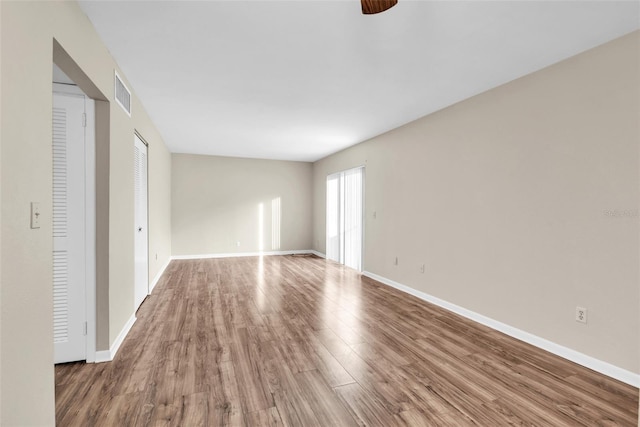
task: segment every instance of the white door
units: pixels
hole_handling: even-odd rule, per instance
[[[147,199],[147,145],[135,134],[135,143],[134,147],[135,155],[134,173],[135,177],[135,250],[134,254],[135,258],[135,309],[137,310],[148,294],[148,254]]]
[[[53,277],[54,311],[54,363],[61,363],[86,359],[86,324],[85,273],[86,266],[85,235],[85,96],[54,93],[53,98]]]

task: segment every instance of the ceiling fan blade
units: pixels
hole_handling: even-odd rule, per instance
[[[362,12],[364,14],[374,14],[382,12],[387,10],[397,4],[397,0],[361,0]]]

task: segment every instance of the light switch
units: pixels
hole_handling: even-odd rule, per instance
[[[40,211],[39,202],[31,202],[31,227],[32,229],[36,229],[40,228],[40,218],[41,214]]]

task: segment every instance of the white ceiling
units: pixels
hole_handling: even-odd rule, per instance
[[[322,1],[261,1],[83,1],[79,2],[125,74],[172,152],[308,161],[313,161],[440,109],[640,28],[640,14],[638,1],[401,1],[386,13],[362,16],[358,0]]]

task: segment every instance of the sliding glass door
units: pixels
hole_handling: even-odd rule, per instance
[[[326,252],[328,258],[360,271],[362,270],[363,227],[364,167],[359,167],[327,176]]]

